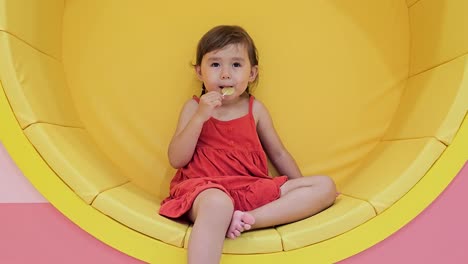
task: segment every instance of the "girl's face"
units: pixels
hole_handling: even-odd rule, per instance
[[[213,91],[217,91],[221,92],[221,89],[225,87],[233,87],[235,90],[232,95],[226,95],[224,99],[234,98],[240,96],[246,90],[249,83],[253,82],[256,78],[258,70],[258,66],[251,66],[248,55],[247,48],[241,44],[231,44],[221,49],[212,51],[205,54],[202,59],[201,65],[197,65],[195,68],[199,80],[203,82],[206,88],[207,92]]]

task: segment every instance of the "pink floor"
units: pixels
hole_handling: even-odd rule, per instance
[[[100,263],[131,263],[142,263],[100,242],[74,224],[49,204],[29,183],[13,163],[0,142],[0,263],[16,264],[29,263],[41,264],[70,263],[85,263],[89,264]],[[341,264],[430,263],[448,263],[452,264],[463,263],[468,263],[468,215],[465,204],[468,200],[468,161],[458,175],[438,199],[410,223],[390,237],[369,249],[339,263]],[[311,264],[311,259],[306,262]]]

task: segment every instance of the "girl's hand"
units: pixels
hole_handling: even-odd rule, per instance
[[[221,93],[217,91],[211,91],[201,96],[197,112],[196,111],[195,116],[197,116],[204,122],[210,118],[211,117],[213,113],[215,108],[221,106],[223,97]]]

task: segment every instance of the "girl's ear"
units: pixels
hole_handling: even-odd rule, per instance
[[[199,80],[202,81],[203,81],[202,78],[201,67],[200,65],[196,65],[195,68],[196,73]]]
[[[251,69],[249,78],[249,82],[251,82],[255,81],[258,74],[258,65],[254,65],[256,66],[252,66]]]

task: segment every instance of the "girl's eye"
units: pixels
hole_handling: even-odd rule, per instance
[[[218,63],[213,63],[212,62],[211,67],[218,67],[221,65]]]
[[[236,67],[241,67],[241,64],[239,63],[233,63],[233,66]]]

